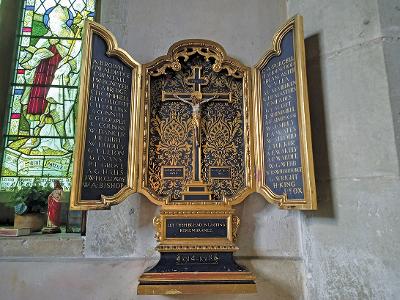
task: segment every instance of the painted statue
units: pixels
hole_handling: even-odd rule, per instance
[[[54,180],[54,189],[48,197],[47,223],[47,227],[43,228],[42,233],[57,233],[61,232],[60,228],[61,222],[61,207],[63,200],[63,196],[64,192],[59,180]]]

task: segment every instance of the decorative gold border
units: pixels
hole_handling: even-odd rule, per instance
[[[197,283],[199,280],[211,282],[214,281],[246,281],[255,280],[256,278],[252,273],[244,271],[245,272],[230,272],[226,271],[224,272],[175,272],[145,273],[140,276],[139,281],[142,283],[155,283],[153,282],[162,283],[166,282],[170,283],[173,282],[177,283],[182,282],[188,283],[189,282]]]
[[[313,210],[317,209],[316,193],[313,158],[312,148],[310,118],[307,83],[305,57],[303,23],[302,16],[296,15],[291,19],[274,35],[272,49],[268,50],[252,70],[253,76],[254,87],[253,91],[254,95],[254,104],[255,132],[256,142],[255,149],[256,171],[256,191],[263,195],[269,202],[278,204],[280,208],[289,209],[295,208],[296,209]],[[281,42],[283,38],[290,30],[294,30],[295,75],[296,77],[297,97],[298,117],[299,123],[301,159],[303,171],[303,181],[304,199],[300,199],[288,200],[286,195],[275,195],[270,188],[264,184],[265,180],[264,175],[263,139],[262,130],[262,112],[261,107],[262,103],[261,88],[261,70],[272,58],[281,54]]]
[[[251,72],[250,68],[242,64],[238,61],[228,56],[222,46],[212,41],[199,39],[189,39],[174,43],[169,49],[167,55],[158,58],[151,62],[144,65],[142,71],[143,75],[142,86],[143,84],[141,110],[141,133],[140,142],[142,157],[140,161],[138,192],[143,194],[153,203],[160,205],[169,201],[167,197],[161,198],[151,192],[147,186],[147,174],[149,127],[149,123],[150,113],[149,109],[150,103],[150,76],[159,76],[165,73],[168,67],[175,71],[180,71],[181,65],[178,58],[184,57],[185,62],[195,52],[207,58],[213,57],[215,61],[212,67],[214,72],[218,72],[224,69],[232,76],[243,79],[243,102],[244,124],[246,179],[246,187],[239,193],[233,197],[226,198],[223,202],[227,202],[233,205],[237,204],[243,201],[247,196],[255,191],[255,186],[253,178],[254,159],[253,144],[251,131],[252,117],[252,104],[250,100],[250,88]],[[216,206],[221,204],[219,202],[215,202]],[[208,201],[205,205],[211,204]],[[183,203],[187,205],[191,203]]]
[[[254,283],[238,283],[230,284],[232,283],[217,284],[213,283],[209,284],[208,283],[194,284],[182,284],[176,283],[178,284],[139,284],[137,290],[137,295],[190,295],[194,294],[198,295],[202,294],[206,295],[227,294],[250,294],[257,293],[256,284]]]
[[[75,141],[74,161],[70,205],[70,210],[104,209],[121,202],[132,193],[136,192],[137,188],[138,167],[139,149],[138,145],[139,137],[137,133],[139,128],[139,113],[141,65],[137,62],[124,50],[118,47],[117,41],[111,32],[101,25],[93,21],[86,21],[84,28],[82,54],[82,63],[80,79],[79,101],[78,106],[77,129]],[[107,55],[117,57],[132,68],[132,81],[131,100],[132,98],[131,112],[130,137],[128,155],[128,172],[127,185],[122,188],[118,193],[112,196],[102,196],[100,200],[89,200],[81,199],[81,188],[83,173],[84,153],[87,125],[87,114],[89,98],[89,86],[91,63],[92,39],[93,34],[97,34],[102,37],[107,44]]]
[[[158,243],[157,250],[161,252],[175,251],[182,252],[202,252],[206,251],[215,252],[233,252],[239,249],[234,244],[240,223],[240,219],[233,214],[235,210],[229,205],[218,207],[212,204],[206,205],[197,204],[184,207],[177,205],[163,205],[159,216],[156,216],[153,220],[153,224],[156,232],[155,236]],[[166,223],[166,219],[188,219],[192,220],[201,219],[227,219],[227,237],[184,238],[167,238],[166,233],[167,228]]]
[[[216,214],[212,215],[204,214],[187,215],[175,216],[169,216],[161,215],[161,231],[160,242],[165,243],[163,242],[178,243],[182,243],[189,242],[193,244],[193,241],[196,241],[196,243],[208,242],[212,241],[219,242],[217,241],[224,242],[228,241],[233,242],[232,225],[232,215]],[[167,234],[167,225],[166,223],[168,219],[188,219],[192,220],[209,219],[225,219],[227,223],[227,236],[223,238],[217,237],[198,238],[194,237],[190,238],[168,238],[166,234]]]

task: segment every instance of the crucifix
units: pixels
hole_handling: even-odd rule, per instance
[[[189,93],[162,92],[162,101],[180,101],[191,106],[192,110],[192,124],[194,129],[193,138],[193,181],[197,182],[201,181],[201,109],[201,105],[211,101],[217,101],[232,102],[231,93],[202,93],[201,88],[209,83],[208,77],[201,77],[202,66],[194,66],[192,69],[192,76],[185,78],[185,83],[193,88],[193,91]]]

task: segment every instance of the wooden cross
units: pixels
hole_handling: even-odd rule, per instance
[[[209,82],[208,78],[206,77],[201,78],[201,71],[202,67],[196,66],[192,68],[193,72],[193,75],[190,77],[185,78],[185,83],[193,87],[193,91],[196,91],[201,92],[201,86],[207,85]]]
[[[180,101],[190,105],[192,108],[192,123],[194,128],[193,167],[193,181],[201,181],[201,136],[200,132],[201,118],[201,105],[211,101],[222,101],[231,103],[232,101],[231,93],[201,93],[201,87],[209,83],[209,79],[206,77],[201,77],[201,73],[202,67],[198,66],[194,66],[192,69],[192,76],[185,78],[185,83],[193,87],[193,92],[185,93],[162,92],[162,101]]]

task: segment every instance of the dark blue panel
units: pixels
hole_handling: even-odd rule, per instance
[[[166,178],[183,178],[184,176],[184,167],[164,167],[163,170],[163,177]]]
[[[210,178],[214,179],[218,179],[219,178],[224,179],[231,178],[231,169],[228,167],[210,167]]]
[[[280,195],[286,193],[289,199],[304,199],[302,172],[300,139],[297,100],[297,90],[295,72],[295,58],[293,38],[293,28],[283,38],[281,42],[282,53],[278,56],[272,58],[261,71],[262,112],[263,122],[263,128],[264,156],[266,185],[275,193]]]
[[[201,200],[202,201],[206,201],[210,200],[210,196],[207,194],[190,194],[188,195],[183,195],[183,200],[186,201],[197,201]]]
[[[181,272],[243,272],[247,271],[246,269],[235,262],[232,252],[161,252],[160,260],[158,264],[149,270],[146,271],[146,273]]]
[[[81,200],[99,200],[102,194],[110,196],[116,193],[127,183],[129,138],[132,78],[132,69],[118,58],[106,56],[107,47],[105,42],[99,35],[93,34],[92,52],[90,77],[89,100],[87,118],[86,138],[84,156],[84,164]]]
[[[204,191],[207,189],[203,186],[198,186],[200,187],[194,186],[190,186],[189,189],[189,191]]]
[[[166,237],[169,238],[227,238],[227,219],[189,219],[183,218],[181,219],[166,219]]]

